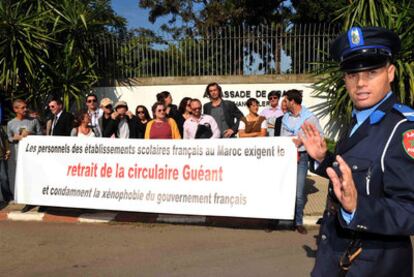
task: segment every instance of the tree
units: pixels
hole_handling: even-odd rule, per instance
[[[209,52],[202,53],[213,57],[217,60],[223,60],[228,58],[226,52],[234,51],[238,53],[244,53],[239,58],[235,58],[230,62],[233,72],[247,70],[252,66],[258,66],[259,69],[270,68],[274,60],[274,45],[265,40],[251,42],[247,40],[242,43],[239,39],[236,47],[228,41],[224,41],[226,35],[235,35],[241,31],[248,32],[254,32],[255,36],[259,37],[269,33],[269,28],[261,28],[260,25],[267,25],[267,27],[283,22],[289,12],[288,8],[284,6],[284,0],[268,0],[264,1],[246,0],[224,0],[216,1],[194,0],[159,0],[155,1],[147,0],[139,0],[139,7],[150,9],[149,18],[150,22],[154,22],[159,18],[165,16],[172,16],[167,24],[162,24],[161,29],[171,35],[173,39],[194,38],[193,45],[196,47],[204,39],[220,40],[227,49],[222,49],[214,53]],[[261,49],[260,53],[254,49]],[[213,66],[206,64],[207,68]]]
[[[0,50],[2,54],[0,61],[0,91],[10,99],[21,98],[28,100],[33,108],[42,111],[46,101],[51,95],[63,97],[66,109],[75,101],[79,104],[82,97],[88,93],[98,78],[95,68],[95,59],[92,45],[99,34],[125,30],[125,20],[115,15],[108,0],[18,0],[5,0],[0,3]]]
[[[355,0],[348,6],[338,11],[337,21],[343,22],[343,32],[347,31],[352,26],[381,26],[395,31],[400,37],[402,45],[401,52],[395,61],[396,69],[396,77],[392,85],[392,90],[396,94],[400,101],[408,105],[412,105],[414,100],[414,39],[413,35],[414,29],[414,4],[410,1],[404,1],[380,0],[376,1],[362,0]],[[337,121],[341,124],[347,124],[351,117],[352,103],[345,89],[342,74],[339,70],[338,64],[334,62],[327,62],[322,64],[323,68],[318,76],[321,80],[314,84],[314,89],[317,96],[326,98],[326,105],[320,108],[320,112],[326,114],[330,114],[332,121]]]
[[[194,0],[139,0],[139,6],[142,8],[150,9],[149,17],[149,21],[153,23],[160,17],[170,15],[171,17],[167,24],[162,24],[161,29],[171,33],[175,37],[188,34],[196,34],[201,32],[205,29],[229,26],[239,26],[243,25],[250,26],[257,26],[261,24],[265,24],[269,25],[273,23],[282,22],[285,14],[289,11],[282,4],[285,0],[267,0],[263,1],[247,0],[222,0],[216,1]]]
[[[314,60],[320,61],[329,59],[329,41],[334,36],[338,34],[340,27],[338,23],[330,24],[336,17],[337,11],[343,8],[348,4],[348,0],[327,0],[323,1],[315,0],[302,1],[298,0],[292,0],[292,15],[290,15],[288,32],[292,33],[297,37],[303,38],[292,41],[286,48],[287,55],[291,57],[293,66],[297,70],[293,73],[310,73],[314,70],[318,70]],[[312,46],[306,38],[310,35],[314,37],[318,37],[318,39],[313,41]],[[314,54],[309,48],[316,48],[320,50],[315,57]]]

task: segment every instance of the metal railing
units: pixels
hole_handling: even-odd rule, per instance
[[[123,79],[139,77],[227,75],[295,74],[304,74],[313,72],[318,70],[319,63],[329,59],[329,43],[339,32],[339,27],[326,24],[299,24],[287,26],[276,25],[270,26],[246,27],[242,26],[207,30],[196,36],[179,39],[165,39],[161,40],[144,36],[121,39],[115,36],[100,37],[94,44],[98,73],[106,80]]]

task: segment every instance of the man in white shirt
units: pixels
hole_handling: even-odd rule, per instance
[[[95,130],[97,130],[99,134],[100,137],[102,133],[102,130],[100,130],[99,122],[99,118],[101,118],[103,114],[103,110],[98,107],[98,100],[96,95],[94,94],[88,94],[86,98],[86,104],[89,116],[90,116],[91,120],[91,127],[95,128]]]
[[[280,133],[280,125],[276,127],[279,128],[275,134],[276,120],[276,119],[284,115],[283,111],[282,111],[278,105],[281,93],[280,91],[273,90],[268,93],[269,107],[264,108],[260,114],[260,115],[265,117],[267,122],[267,136],[276,136]]]
[[[199,99],[192,99],[190,103],[190,107],[192,111],[191,117],[186,120],[184,124],[184,133],[183,135],[184,139],[207,138],[220,138],[220,131],[216,122],[212,116],[205,114],[201,114],[202,105]],[[205,134],[207,135],[203,135],[203,129]],[[203,127],[199,127],[200,124]],[[211,131],[211,135],[210,132],[209,127]]]

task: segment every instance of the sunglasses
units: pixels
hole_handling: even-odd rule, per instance
[[[113,106],[111,105],[106,105],[108,106],[104,106],[104,108],[108,109],[112,109]]]
[[[135,113],[140,114],[144,114],[144,111],[138,111]]]
[[[269,96],[269,100],[278,99],[278,97],[274,96],[270,97]]]
[[[86,103],[95,103],[98,101],[95,99],[91,99],[86,101],[88,102]]]

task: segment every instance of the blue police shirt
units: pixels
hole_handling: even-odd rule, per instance
[[[359,127],[369,118],[370,118],[371,122],[375,122],[377,120],[376,117],[378,115],[374,114],[374,113],[378,107],[392,95],[392,91],[390,91],[381,101],[374,106],[368,109],[362,110],[353,109],[352,114],[354,116],[356,116],[357,122],[353,128],[350,133],[351,137]],[[341,207],[341,215],[348,225],[349,224],[353,218],[355,213],[355,211],[352,212],[354,213],[349,213],[344,210]],[[380,111],[377,112],[381,113]],[[382,118],[382,116],[379,117]]]

